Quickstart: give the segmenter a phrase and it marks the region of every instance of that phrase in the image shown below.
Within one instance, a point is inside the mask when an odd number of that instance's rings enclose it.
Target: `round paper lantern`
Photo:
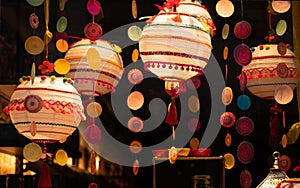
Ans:
[[[119,53],[115,50],[114,46],[110,42],[103,40],[98,40],[92,41],[88,39],[83,39],[71,45],[64,58],[69,61],[71,67],[69,72],[66,76],[71,78],[75,81],[74,85],[80,94],[89,95],[100,96],[109,92],[113,92],[115,87],[119,82],[122,76],[124,70],[123,65],[122,59]],[[93,58],[87,58],[87,55],[89,55],[96,50],[98,54],[92,57],[97,57],[99,64]],[[89,66],[91,65],[96,65],[100,68],[95,69],[96,66]],[[91,59],[94,62],[87,62]],[[92,48],[95,48],[90,51],[88,51]]]
[[[144,63],[144,68],[149,71],[157,75],[161,79],[168,81],[169,80],[184,80],[203,73],[203,69],[207,63],[210,57],[212,47],[211,42],[211,38],[215,33],[215,26],[205,6],[196,1],[187,1],[181,0],[178,5],[167,6],[156,15],[149,19],[146,26],[144,27],[139,41],[140,55]],[[167,4],[175,3],[169,0]]]
[[[36,76],[33,83],[30,79],[22,82],[15,90],[12,95],[9,103],[7,107],[7,110],[10,115],[12,122],[21,134],[35,142],[64,142],[68,136],[70,136],[78,126],[81,120],[85,119],[84,112],[80,95],[71,83],[71,79],[53,76],[49,77],[43,76]]]
[[[295,62],[296,58],[294,54],[291,50],[287,49],[285,54],[282,55],[278,52],[280,51],[277,44],[268,44],[255,47],[252,53],[252,60],[249,65],[243,67],[242,71],[246,73],[247,77],[247,87],[250,92],[255,95],[261,98],[266,99],[273,99],[276,88],[283,85],[289,85],[293,90],[296,86],[296,73]]]

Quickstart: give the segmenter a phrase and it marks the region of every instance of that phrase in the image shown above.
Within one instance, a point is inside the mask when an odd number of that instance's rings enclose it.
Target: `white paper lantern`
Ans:
[[[243,67],[242,71],[246,72],[247,78],[247,87],[250,92],[255,95],[261,98],[266,99],[273,99],[276,88],[283,85],[289,85],[293,90],[296,86],[296,71],[295,64],[296,58],[294,54],[291,50],[287,49],[285,54],[278,52],[279,46],[276,44],[267,44],[256,47],[252,53],[252,60],[249,65]]]
[[[123,65],[122,59],[120,55],[109,41],[101,40],[92,41],[88,39],[82,39],[72,45],[64,57],[70,62],[71,68],[69,72],[66,76],[72,78],[75,82],[74,87],[82,94],[92,96],[90,95],[99,96],[111,92],[113,92],[115,87],[119,82],[122,76],[124,70]],[[95,66],[90,66],[87,60],[87,54],[90,48],[95,48],[99,53],[99,64],[99,68],[95,71]],[[97,64],[94,59],[92,65]]]
[[[76,129],[81,121],[81,120],[85,120],[84,112],[80,95],[71,83],[71,79],[68,79],[60,77],[56,78],[55,76],[50,77],[42,76],[36,76],[33,85],[31,81],[32,80],[24,81],[16,88],[11,97],[9,105],[7,107],[7,111],[10,115],[12,121],[19,133],[35,142],[64,142]]]
[[[147,21],[148,24],[144,27],[139,41],[140,55],[144,63],[144,68],[155,74],[160,78],[164,80],[186,80],[194,76],[202,74],[204,68],[210,57],[212,47],[211,42],[211,38],[215,33],[215,27],[211,18],[206,8],[197,1],[185,1],[181,0],[178,7],[176,7],[176,11],[172,8],[164,7],[164,10],[161,10],[158,15],[154,16]]]

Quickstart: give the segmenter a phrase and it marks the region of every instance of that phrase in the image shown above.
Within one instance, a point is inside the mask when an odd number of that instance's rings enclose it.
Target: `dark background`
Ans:
[[[255,127],[253,133],[245,137],[238,134],[234,126],[230,128],[222,128],[217,138],[211,146],[212,155],[218,156],[230,152],[236,157],[235,166],[230,170],[226,170],[226,187],[240,187],[239,180],[240,173],[246,169],[251,172],[253,181],[252,187],[256,187],[267,175],[272,161],[271,155],[276,150],[289,156],[293,160],[292,168],[286,173],[291,177],[300,176],[291,170],[298,164],[299,156],[299,142],[288,146],[284,150],[280,144],[273,146],[268,145],[270,127],[269,126],[269,117],[273,115],[269,111],[269,107],[275,102],[271,100],[263,100],[251,94],[247,89],[243,92],[239,88],[239,81],[237,77],[241,71],[242,67],[235,63],[232,53],[234,47],[242,42],[252,47],[267,43],[264,38],[269,32],[267,7],[269,1],[259,0],[243,0],[243,19],[251,23],[252,31],[250,37],[242,41],[234,36],[233,31],[235,24],[241,20],[241,1],[232,0],[236,10],[230,18],[222,18],[215,11],[216,0],[203,0],[203,4],[207,7],[217,29],[217,34],[212,38],[213,52],[224,74],[225,62],[222,57],[224,45],[229,46],[228,69],[228,76],[227,85],[231,87],[234,93],[233,102],[227,107],[227,111],[233,112],[237,117],[248,116],[254,121]],[[34,33],[30,27],[28,21],[29,14],[35,10],[25,1],[19,1],[3,0],[1,6],[0,32],[1,38],[0,80],[1,84],[18,84],[18,80],[21,76],[30,74],[32,58],[24,49],[24,43],[27,37],[34,34],[42,37],[44,33],[43,6],[35,8],[36,13],[40,16],[40,26]],[[108,94],[101,97],[96,98],[105,108],[100,118],[104,126],[113,137],[122,142],[129,144],[133,139],[137,139],[144,145],[151,145],[154,138],[163,138],[170,135],[170,126],[163,123],[154,131],[147,134],[135,135],[123,127],[118,121],[109,102],[112,95]],[[49,28],[54,34],[56,21],[62,14],[68,18],[67,34],[71,36],[84,37],[83,30],[84,26],[92,20],[85,7],[86,1],[78,0],[68,0],[64,12],[58,11],[58,1],[51,0],[51,4]],[[118,27],[138,21],[133,19],[131,13],[131,0],[105,0],[100,2],[104,11],[104,18],[96,17],[95,19],[102,27],[104,34]],[[206,78],[202,74],[201,78],[201,86],[198,91],[201,108],[200,114],[201,130],[193,135],[201,139],[210,115],[210,93]],[[158,79],[146,80],[134,89],[143,91],[148,102],[155,97],[159,97],[166,101],[166,105],[170,102],[170,98],[164,91],[164,83]],[[292,15],[290,10],[283,14],[272,15],[271,24],[274,29],[278,20],[285,19],[288,24],[287,32],[277,39],[276,43],[281,42],[292,45]],[[238,144],[245,140],[251,142],[254,147],[254,159],[247,165],[240,163],[236,155]],[[286,128],[280,127],[280,134],[286,133],[293,123],[298,122],[298,113],[296,101],[296,92],[292,102],[282,107],[286,114]],[[163,0],[136,0],[138,7],[138,17],[156,15],[158,11],[154,4],[162,5]],[[152,167],[141,168],[137,177],[133,178],[129,175],[133,182],[132,187],[151,187],[152,179]],[[119,84],[127,84],[127,72],[126,68],[131,62],[131,51],[138,46],[133,45],[123,49],[122,56],[125,69],[122,80]],[[244,112],[238,108],[236,102],[237,97],[243,93],[251,97],[251,108]],[[53,41],[49,46],[49,60],[54,62],[58,57],[62,57],[65,55],[57,52]],[[230,33],[228,39],[223,40],[221,36],[222,28],[225,23],[230,24]],[[132,113],[146,120],[150,115],[145,106],[142,109]],[[228,132],[233,136],[232,146],[226,147],[224,143],[224,138]],[[36,57],[36,63],[41,63],[44,57],[41,55]],[[119,33],[125,37],[127,37],[127,33]],[[70,44],[77,40],[69,39]],[[142,69],[143,64],[136,65]],[[129,173],[132,168],[128,168]]]

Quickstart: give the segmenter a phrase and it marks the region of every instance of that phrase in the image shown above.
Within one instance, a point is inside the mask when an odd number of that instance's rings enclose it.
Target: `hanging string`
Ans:
[[[241,0],[241,20],[245,19],[243,18],[244,16],[244,11],[243,4],[243,0]]]

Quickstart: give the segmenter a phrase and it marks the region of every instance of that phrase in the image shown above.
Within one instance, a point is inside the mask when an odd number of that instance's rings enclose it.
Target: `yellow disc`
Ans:
[[[235,164],[235,160],[234,156],[230,153],[226,153],[224,156],[224,165],[226,169],[232,169]]]
[[[42,154],[42,150],[40,146],[38,144],[34,143],[30,143],[26,145],[25,146],[23,149],[23,154],[24,158],[31,162],[35,162],[39,160],[41,158]]]
[[[63,39],[59,39],[58,41],[57,39],[56,46],[56,47],[58,51],[63,53],[67,51],[69,47],[67,41]]]
[[[138,49],[134,49],[132,53],[132,62],[136,62],[137,61],[139,56],[139,52]]]
[[[288,140],[287,142],[287,136],[285,133],[282,137],[281,143],[284,149],[285,148],[286,148]]]
[[[193,149],[195,149],[199,147],[200,143],[199,139],[195,137],[193,137],[190,141],[190,147]]]
[[[101,64],[101,56],[97,49],[92,47],[93,48],[89,48],[89,50],[88,50],[86,55],[87,61],[88,64],[90,68],[94,70],[98,70],[100,68]]]
[[[68,156],[66,152],[67,151],[62,150],[64,149],[61,149],[57,150],[57,151],[55,155],[55,159],[57,163],[61,166],[62,166],[66,165],[68,160]]]
[[[195,96],[193,95],[189,97],[188,102],[188,107],[191,112],[195,113],[199,111],[200,109],[200,102],[198,98]]]
[[[36,36],[31,36],[27,38],[24,45],[25,45],[25,49],[29,54],[33,55],[37,55],[43,52],[44,48],[44,43],[42,39],[40,37]]]
[[[226,60],[227,60],[228,56],[228,48],[226,45],[223,50],[223,59]]]
[[[61,58],[57,59],[54,63],[54,68],[57,73],[63,75],[68,73],[70,69],[70,64],[67,60],[63,58]]]
[[[86,110],[87,113],[90,117],[95,118],[101,115],[102,111],[102,107],[99,103],[95,102],[92,102],[88,104]]]

